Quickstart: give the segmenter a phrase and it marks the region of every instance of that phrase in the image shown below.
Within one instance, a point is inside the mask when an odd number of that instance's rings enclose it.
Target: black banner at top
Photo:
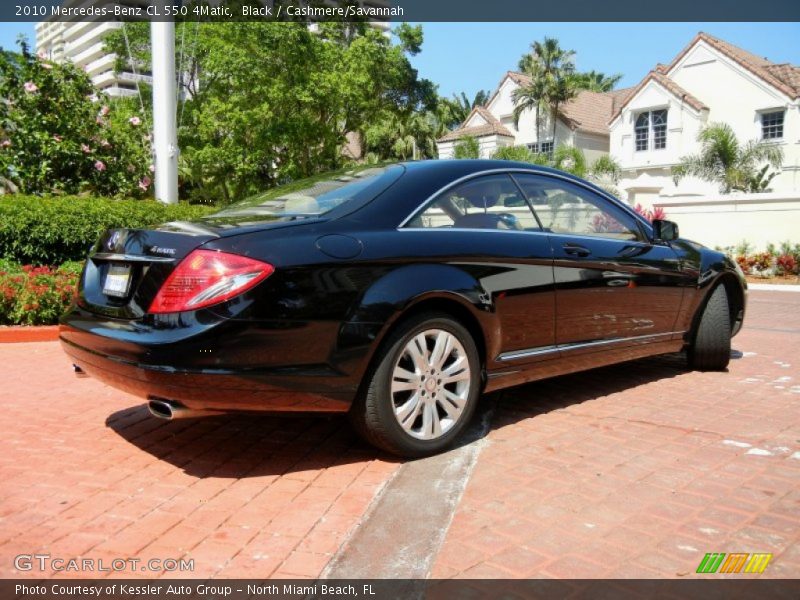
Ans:
[[[739,0],[671,0],[667,4],[635,0],[490,0],[310,0],[230,0],[188,1],[152,0],[148,3],[104,0],[4,0],[0,5],[0,21],[137,21],[201,20],[226,22],[245,21],[320,21],[459,22],[659,22],[715,21],[719,22],[800,21],[800,0],[760,0],[756,3]]]

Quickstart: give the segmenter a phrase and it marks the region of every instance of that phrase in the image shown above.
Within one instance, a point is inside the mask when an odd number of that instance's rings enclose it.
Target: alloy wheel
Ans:
[[[468,357],[463,346],[455,335],[442,329],[430,329],[414,335],[405,345],[397,360],[392,373],[391,393],[395,418],[406,433],[417,439],[426,440],[436,439],[447,433],[460,418],[467,404],[471,382],[471,370]]]

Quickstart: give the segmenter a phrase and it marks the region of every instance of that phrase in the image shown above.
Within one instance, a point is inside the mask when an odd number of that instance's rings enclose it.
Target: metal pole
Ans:
[[[160,22],[152,21],[151,26],[153,92],[153,137],[155,157],[155,200],[168,204],[178,203],[178,164],[176,80],[175,63],[175,29],[174,22]]]

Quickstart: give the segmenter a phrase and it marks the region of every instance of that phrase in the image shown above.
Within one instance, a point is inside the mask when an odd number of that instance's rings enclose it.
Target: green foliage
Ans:
[[[780,147],[760,140],[751,140],[744,144],[740,143],[731,127],[724,123],[712,123],[703,129],[697,137],[703,148],[699,153],[682,157],[680,163],[671,169],[676,185],[682,179],[688,176],[694,176],[707,181],[719,183],[721,193],[728,193],[732,191],[759,192],[766,191],[773,175],[769,176],[765,167],[781,168],[784,153]]]
[[[493,153],[492,157],[493,159],[506,160],[531,163],[535,163],[536,155],[530,149],[523,145],[518,146],[507,146],[499,148]]]
[[[454,146],[454,150],[453,157],[457,159],[476,159],[480,157],[479,143],[477,139],[471,136],[467,136],[458,141]]]
[[[587,72],[576,73],[575,75],[577,86],[581,89],[596,92],[607,92],[613,90],[616,85],[622,78],[622,74],[616,74],[608,76],[603,73],[592,70]]]
[[[74,297],[78,279],[78,275],[71,271],[58,268],[23,266],[18,266],[13,270],[0,270],[0,325],[44,325],[57,323],[59,317],[68,309]]]
[[[44,198],[29,196],[7,196],[0,198],[0,257],[24,263],[50,265],[71,261],[82,260],[103,231],[110,228],[141,228],[175,220],[191,220],[213,211],[213,207],[190,206],[185,204],[165,205],[152,201],[128,200],[116,200],[93,197],[66,197]]]
[[[585,177],[587,174],[587,164],[585,156],[581,149],[571,145],[562,144],[555,148],[553,155],[553,166],[558,169],[568,172],[579,177]]]
[[[176,24],[176,40],[185,39],[183,48],[178,43],[176,64],[183,62],[181,86],[185,100],[179,108],[180,181],[185,197],[190,192],[201,199],[222,198],[227,202],[258,192],[284,181],[338,168],[348,160],[342,153],[349,131],[362,134],[375,123],[394,118],[410,131],[383,143],[387,136],[378,133],[382,157],[409,155],[407,135],[416,135],[420,124],[408,125],[409,114],[435,108],[435,88],[431,82],[419,78],[408,57],[419,51],[423,39],[421,27],[402,24],[395,29],[395,42],[379,31],[362,23],[318,23],[318,33],[311,33],[305,22],[238,22],[237,23],[187,22]],[[149,27],[147,23],[125,23],[125,29],[112,33],[107,40],[108,48],[121,57],[120,69],[129,60],[124,33],[129,41],[134,62],[141,71],[150,66]],[[417,147],[429,155],[430,143],[415,138]],[[435,139],[426,129],[419,136]]]
[[[149,153],[146,132],[132,104],[99,97],[88,76],[69,62],[54,63],[31,54],[25,42],[20,42],[20,53],[0,52],[0,142],[0,186],[7,191],[31,194],[91,192],[106,195],[126,194],[133,195],[142,194],[149,186]]]

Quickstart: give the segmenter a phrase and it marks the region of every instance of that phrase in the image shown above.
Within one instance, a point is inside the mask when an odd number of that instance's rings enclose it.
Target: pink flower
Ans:
[[[30,81],[28,81],[24,83],[24,90],[28,93],[36,93],[39,89],[37,85]]]
[[[54,133],[53,138],[56,142],[61,142],[63,139],[63,137],[57,134],[55,134]]]
[[[100,141],[99,144],[101,147],[106,148],[110,147],[112,145],[108,142],[109,141],[104,139]]]
[[[101,172],[106,170],[106,164],[99,160],[94,163],[94,166],[96,170]]]
[[[134,116],[129,119],[129,123],[133,126],[138,126],[141,124],[141,120],[138,116]]]
[[[12,144],[10,140],[6,139],[1,142],[0,143],[0,147],[5,148],[7,148],[11,146]]]
[[[81,151],[87,154],[91,152],[91,148],[86,144],[81,144]]]
[[[96,118],[96,123],[100,125],[104,125],[105,123],[103,119],[99,114]]]
[[[52,64],[46,62],[42,62],[44,63],[41,63],[42,68],[49,70],[50,70],[53,68]]]
[[[147,191],[151,183],[151,181],[149,177],[146,176],[140,180],[138,184],[139,188],[143,190],[143,191]]]
[[[154,164],[150,164],[149,167],[150,172],[153,173],[155,172],[155,166]]]
[[[102,116],[106,116],[109,114],[110,110],[109,106],[107,105],[103,105],[100,110],[100,115]]]

